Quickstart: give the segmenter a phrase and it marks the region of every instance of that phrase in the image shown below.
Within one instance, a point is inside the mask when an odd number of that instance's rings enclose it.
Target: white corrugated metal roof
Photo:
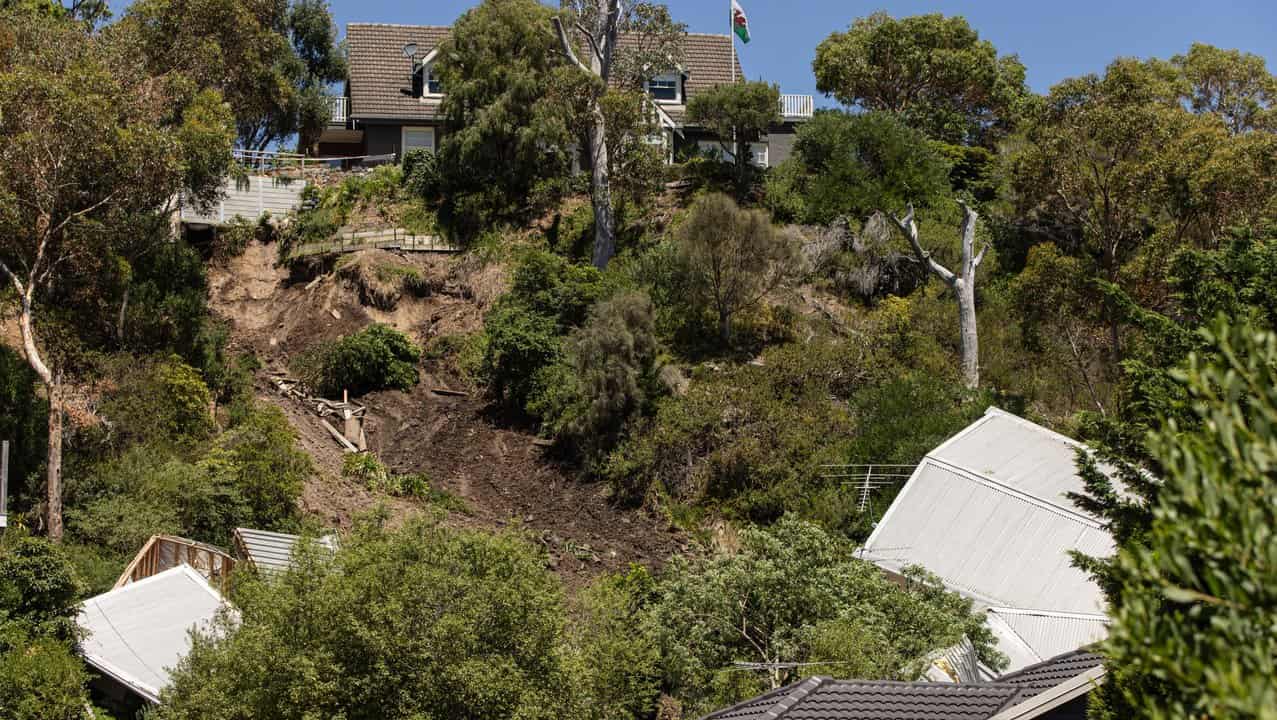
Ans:
[[[159,693],[169,682],[169,672],[190,648],[189,629],[207,630],[217,612],[226,603],[198,572],[184,564],[169,570],[86,600],[77,620],[86,633],[80,644],[81,652],[90,665],[120,682],[151,702],[158,702]]]
[[[1098,520],[1075,507],[1064,493],[1083,489],[1075,469],[1075,453],[1083,446],[1063,436],[993,407],[984,416],[925,456],[865,544],[862,556],[895,573],[910,565],[921,565],[941,578],[945,585],[985,605],[1104,617],[1105,601],[1099,588],[1086,573],[1072,566],[1069,550],[1101,556],[1113,553],[1114,541]],[[1025,629],[1025,641],[1034,643],[1035,662],[1086,643],[1053,649],[1090,633],[1068,623],[1044,622],[1040,632]],[[1095,629],[1094,619],[1084,626]]]
[[[248,559],[259,572],[270,573],[282,572],[290,566],[293,548],[301,536],[246,528],[237,528],[234,533]],[[336,546],[336,540],[334,536],[328,534],[317,541],[333,550]]]
[[[1108,631],[1108,617],[1101,614],[1067,613],[1013,608],[990,608],[987,614],[989,627],[997,637],[1000,650],[1007,654],[1012,662],[1006,671],[1010,672],[1092,644],[1104,639]]]

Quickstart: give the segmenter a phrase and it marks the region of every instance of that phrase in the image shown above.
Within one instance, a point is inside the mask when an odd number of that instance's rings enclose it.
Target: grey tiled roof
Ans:
[[[438,118],[440,101],[410,97],[411,81],[409,63],[402,53],[403,45],[412,42],[418,45],[417,58],[422,58],[439,45],[451,31],[451,27],[363,23],[350,23],[346,31],[350,67],[349,88],[351,117],[360,120],[434,120]],[[685,39],[683,71],[686,75],[685,92],[689,98],[709,88],[730,82],[733,78],[731,37],[727,35],[689,33]],[[662,105],[675,122],[681,123],[685,112],[685,105]],[[735,78],[744,77],[737,59]],[[623,35],[617,45],[624,47],[627,39]]]
[[[1043,692],[1102,664],[1103,656],[1083,650],[1078,650],[1060,655],[997,678],[997,684],[1011,684],[1022,688],[1021,699],[1026,699]]]
[[[1021,689],[1015,685],[996,683],[964,684],[913,682],[836,680],[830,678],[814,677],[707,716],[704,720],[984,720],[1015,701]]]
[[[985,683],[950,683],[838,680],[825,677],[812,677],[708,715],[702,720],[985,720],[999,712],[1056,687],[1102,664],[1100,655],[1076,650]]]

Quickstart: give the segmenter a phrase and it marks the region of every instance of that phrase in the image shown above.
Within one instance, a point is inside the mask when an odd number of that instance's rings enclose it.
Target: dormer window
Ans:
[[[652,77],[647,83],[647,89],[650,96],[658,102],[667,103],[678,103],[682,101],[681,75],[677,73],[669,73]]]
[[[442,86],[437,73],[434,69],[436,52],[432,52],[419,63],[414,63],[413,84],[413,97],[433,97],[442,95]]]

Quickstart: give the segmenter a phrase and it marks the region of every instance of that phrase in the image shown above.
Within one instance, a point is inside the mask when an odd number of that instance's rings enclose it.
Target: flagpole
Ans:
[[[736,62],[735,47],[735,35],[734,12],[734,7],[731,0],[728,0],[729,4],[729,30],[728,37],[731,48],[731,63],[730,65],[732,77],[732,82],[734,85],[735,79]]]

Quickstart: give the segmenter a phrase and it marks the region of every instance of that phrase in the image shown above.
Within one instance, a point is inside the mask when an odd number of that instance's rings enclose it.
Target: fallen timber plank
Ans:
[[[321,423],[330,434],[349,452],[355,453],[359,450],[351,443],[332,425],[326,420],[321,418]]]

